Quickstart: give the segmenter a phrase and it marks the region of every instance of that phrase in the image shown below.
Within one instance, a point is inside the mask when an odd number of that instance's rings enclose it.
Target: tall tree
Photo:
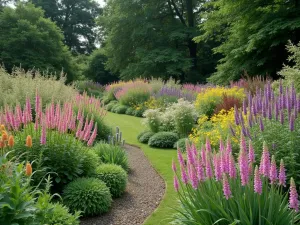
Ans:
[[[276,78],[276,72],[278,72],[287,58],[287,53],[285,46],[289,39],[297,43],[300,41],[300,0],[258,0],[254,1],[242,0],[231,1],[225,0],[211,0],[208,6],[214,10],[208,13],[203,26],[205,33],[196,39],[198,40],[210,40],[212,39],[220,41],[222,44],[215,48],[215,52],[222,54],[223,58],[218,63],[217,70],[209,80],[216,83],[227,83],[231,80],[239,79],[244,70],[250,74],[255,75],[271,75]]]
[[[16,8],[6,7],[0,13],[0,64],[4,64],[5,68],[11,71],[14,66],[20,66],[25,69],[38,69],[42,71],[46,70],[51,73],[60,74],[62,70],[67,74],[68,82],[74,79],[76,75],[74,66],[72,63],[72,59],[71,54],[63,43],[63,36],[59,28],[50,19],[44,18],[43,11],[32,4],[21,4],[17,4]]]
[[[40,6],[45,11],[45,15],[53,20],[63,30],[65,38],[65,42],[74,53],[91,53],[95,49],[96,31],[95,33],[96,24],[95,20],[100,12],[100,6],[96,1],[92,0],[31,0],[36,6]]]
[[[108,58],[107,67],[114,72],[120,72],[121,78],[128,79],[141,76],[146,77],[157,76],[167,78],[171,76],[186,81],[199,81],[206,75],[213,71],[215,60],[211,61],[199,61],[200,58],[212,58],[207,44],[198,44],[193,41],[194,37],[200,34],[197,27],[201,21],[200,13],[204,0],[129,0],[125,1],[121,0],[109,0],[99,21],[99,25],[103,28],[103,32],[106,36],[104,43],[104,50]],[[199,56],[199,53],[204,54],[208,53],[207,57]],[[204,66],[211,69],[204,70]],[[206,74],[200,73],[206,71]]]

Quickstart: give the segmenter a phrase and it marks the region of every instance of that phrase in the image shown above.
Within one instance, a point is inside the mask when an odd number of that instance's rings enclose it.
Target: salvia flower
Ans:
[[[290,183],[290,190],[289,195],[290,193],[289,202],[289,206],[290,208],[295,210],[297,212],[299,211],[299,207],[298,194],[297,192],[295,183],[293,178],[291,178]]]
[[[230,198],[231,194],[230,186],[228,180],[227,176],[225,175],[227,174],[223,174],[223,191],[224,195],[227,200]]]
[[[286,187],[286,175],[285,171],[284,162],[282,158],[280,162],[279,177],[278,175],[279,181],[279,185]]]
[[[275,157],[273,154],[270,168],[270,172],[269,176],[271,184],[275,184],[277,179],[277,171]]]

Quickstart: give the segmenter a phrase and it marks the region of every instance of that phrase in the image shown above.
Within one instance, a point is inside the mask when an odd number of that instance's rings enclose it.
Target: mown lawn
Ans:
[[[148,217],[144,224],[147,225],[163,225],[167,224],[171,221],[171,217],[174,211],[171,207],[175,207],[177,203],[176,197],[177,197],[173,187],[173,173],[171,167],[172,158],[176,159],[176,150],[172,149],[157,149],[151,148],[147,145],[139,143],[136,138],[138,134],[146,128],[141,124],[142,119],[136,117],[124,115],[116,114],[108,112],[107,116],[105,118],[106,122],[112,127],[119,126],[122,132],[124,138],[128,144],[132,144],[140,147],[148,158],[153,166],[160,175],[162,176],[166,183],[166,192],[164,197],[159,206],[153,214]]]

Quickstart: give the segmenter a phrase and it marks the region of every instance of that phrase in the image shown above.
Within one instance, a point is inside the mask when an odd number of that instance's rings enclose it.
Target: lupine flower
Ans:
[[[241,149],[240,151],[239,158],[239,164],[241,180],[242,186],[248,185],[247,184],[249,180],[249,174],[248,163],[248,159],[247,152],[245,150]]]
[[[179,189],[179,185],[178,181],[177,176],[174,176],[174,188],[176,191],[177,193]]]
[[[175,173],[177,170],[176,165],[173,159],[172,160],[172,169]]]
[[[188,179],[185,169],[183,165],[180,166],[181,172],[181,178],[183,183],[186,184],[188,183]]]
[[[275,157],[273,154],[270,168],[270,172],[269,176],[271,184],[275,184],[275,183],[277,179],[277,171],[276,166]]]
[[[294,114],[291,114],[290,117],[289,123],[289,127],[290,131],[294,131],[294,126],[295,118]]]
[[[230,186],[227,178],[226,174],[223,174],[223,191],[224,195],[227,200],[230,198],[231,194]]]
[[[14,145],[14,138],[11,134],[8,139],[8,145],[9,147],[13,147]]]
[[[291,178],[290,183],[290,190],[289,195],[290,193],[289,202],[289,206],[290,208],[295,210],[297,212],[299,211],[299,207],[298,194],[297,192],[295,183],[293,178]]]
[[[286,187],[286,175],[284,165],[283,159],[282,158],[280,162],[279,177],[278,175],[279,181],[279,185],[281,185],[285,187]]]
[[[32,174],[32,167],[30,163],[28,162],[26,165],[26,169],[25,173],[27,176],[31,176]]]
[[[206,166],[206,177],[209,179],[213,177],[213,174],[211,166],[210,157],[209,152],[206,152],[206,164],[205,162]]]
[[[234,159],[232,155],[232,153],[230,153],[229,158],[229,174],[230,178],[236,178],[236,168]]]
[[[32,147],[32,138],[29,134],[26,139],[26,146],[30,148]]]
[[[249,158],[249,163],[254,163],[255,161],[255,155],[253,147],[251,140],[249,142],[249,156],[248,154]]]
[[[269,175],[270,163],[270,157],[268,149],[266,144],[264,141],[263,147],[263,151],[261,161],[260,167],[259,169],[261,174],[265,176],[266,177],[270,176]]]
[[[264,131],[264,126],[262,118],[260,118],[259,122],[260,122],[259,126],[260,124],[260,130],[263,131]]]
[[[178,160],[181,166],[184,166],[185,165],[183,157],[180,149],[179,148],[178,146],[177,152]]]

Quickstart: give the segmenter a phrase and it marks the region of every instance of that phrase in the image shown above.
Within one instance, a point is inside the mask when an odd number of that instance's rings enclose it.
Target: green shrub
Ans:
[[[110,103],[106,105],[106,109],[107,111],[111,111],[114,105],[115,105],[119,102],[115,101],[111,101]]]
[[[150,128],[151,131],[155,133],[158,132],[162,122],[161,118],[161,114],[162,114],[159,109],[149,109],[145,111],[143,115],[145,117],[144,121],[146,125]]]
[[[179,150],[180,149],[182,153],[186,152],[186,141],[187,141],[191,144],[192,144],[191,140],[190,142],[188,138],[183,138],[179,139],[174,145],[174,147],[176,150],[179,146]]]
[[[119,102],[123,105],[132,106],[141,104],[147,101],[150,97],[150,91],[141,88],[138,88],[134,89],[129,89],[126,94],[119,98]]]
[[[119,105],[114,111],[115,111],[115,113],[121,114],[125,114],[126,111],[128,107],[123,105]]]
[[[116,104],[114,104],[111,109],[112,110],[110,111],[115,113],[117,108],[121,105],[118,103]]]
[[[134,115],[134,109],[132,107],[128,107],[125,113],[127,115]]]
[[[62,135],[56,132],[47,132],[47,141],[46,145],[40,145],[40,137],[33,135],[33,144],[31,148],[25,147],[24,142],[27,136],[26,131],[20,132],[16,137],[15,145],[10,155],[12,157],[14,156],[22,161],[34,161],[33,167],[35,171],[38,171],[34,177],[34,184],[38,184],[40,180],[45,174],[50,172],[53,179],[53,183],[52,190],[60,193],[64,185],[72,181],[78,177],[89,175],[95,171],[97,164],[97,157],[92,153],[80,142],[74,137],[70,135]]]
[[[111,164],[115,164],[121,166],[124,170],[128,171],[129,170],[128,159],[127,153],[126,153],[124,149],[123,149],[119,146],[112,145],[103,143],[98,143],[93,147],[93,151],[97,154],[100,159],[101,162]]]
[[[165,148],[172,148],[178,139],[178,137],[176,133],[170,132],[159,132],[155,134],[149,139],[148,145],[152,147]]]
[[[107,96],[103,96],[101,100],[104,105],[108,105],[111,101]]]
[[[109,189],[104,182],[98,179],[94,178],[78,178],[66,186],[63,192],[63,201],[65,205],[69,207],[71,211],[81,211],[84,216],[88,216],[99,215],[103,213],[108,212],[111,206],[112,200],[111,195]]]
[[[51,198],[50,194],[45,193],[39,197],[37,203],[37,207],[39,211],[38,215],[39,221],[40,224],[55,225],[79,225],[79,219],[80,213],[75,211],[74,215],[70,213],[68,208],[58,203],[50,203],[51,199]]]
[[[123,168],[117,165],[113,164],[101,164],[96,170],[96,174],[95,176],[106,183],[106,184],[109,188],[112,195],[112,197],[120,197],[124,192],[126,188],[127,180],[127,174]]]
[[[143,117],[144,111],[145,113],[145,108],[141,108],[139,109],[135,109],[133,115],[137,117]]]
[[[138,139],[139,142],[144,143],[148,143],[149,140],[155,133],[151,131],[146,131],[148,132],[143,132],[143,133]]]

